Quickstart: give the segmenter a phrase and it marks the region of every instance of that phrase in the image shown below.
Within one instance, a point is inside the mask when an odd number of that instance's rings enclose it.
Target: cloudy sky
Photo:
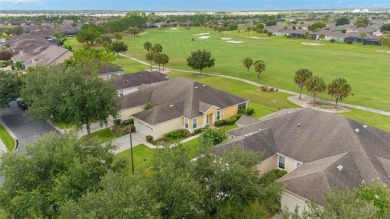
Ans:
[[[185,0],[0,0],[0,10],[146,10],[150,11],[167,10],[171,11],[180,10],[210,10],[214,11],[241,10],[276,10],[299,9],[324,9],[347,8],[390,8],[390,0],[271,0]]]

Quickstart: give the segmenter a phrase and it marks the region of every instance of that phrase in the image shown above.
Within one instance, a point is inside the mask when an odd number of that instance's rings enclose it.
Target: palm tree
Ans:
[[[363,39],[367,38],[366,37],[366,33],[362,32],[363,33],[359,33],[361,34],[359,35],[362,43],[363,43]]]
[[[154,54],[155,53],[149,52],[146,54],[146,60],[150,62],[150,68],[152,72],[152,65]]]
[[[144,49],[148,51],[149,52],[152,47],[152,44],[149,42],[145,42],[144,45]]]
[[[163,57],[162,53],[158,52],[157,54],[156,52],[153,56],[153,60],[155,64],[158,64],[159,73],[160,71],[160,67],[163,61]]]
[[[331,96],[336,98],[335,107],[337,110],[337,105],[339,100],[341,101],[349,95],[351,91],[351,86],[348,84],[346,79],[342,78],[338,78],[334,80],[333,80],[331,84],[328,85],[328,94]]]
[[[320,39],[324,40],[325,36],[324,34],[320,34],[319,36],[319,40]]]
[[[260,78],[260,76],[261,72],[265,71],[266,67],[265,62],[261,60],[256,60],[254,64],[255,70],[258,74],[258,78]]]
[[[162,54],[161,64],[163,65],[163,72],[165,69],[165,63],[166,65],[169,61],[169,58],[167,54]]]
[[[117,42],[123,38],[121,37],[123,37],[121,33],[116,33],[115,32],[114,37],[117,41]]]
[[[163,51],[163,47],[158,43],[156,45],[155,43],[151,49],[153,51],[151,52],[158,53]]]
[[[310,70],[306,69],[298,69],[295,73],[294,82],[297,84],[300,89],[299,100],[301,100],[301,96],[303,88],[311,79],[312,77],[312,72]]]
[[[386,48],[390,47],[390,37],[384,37],[380,39],[380,41],[381,45],[386,47]],[[385,49],[385,54],[387,50],[388,49]]]
[[[250,57],[246,57],[243,61],[244,66],[247,68],[248,74],[248,78],[249,76],[249,70],[252,65],[253,65],[253,61]]]
[[[326,89],[326,85],[324,81],[321,77],[317,76],[313,76],[310,81],[306,84],[306,87],[308,92],[313,94],[313,106],[315,106],[315,99],[317,94],[320,93],[324,92]]]
[[[304,39],[308,40],[312,40],[312,37],[310,33],[309,32],[305,32],[303,36]],[[310,42],[306,43],[309,44],[309,43]]]

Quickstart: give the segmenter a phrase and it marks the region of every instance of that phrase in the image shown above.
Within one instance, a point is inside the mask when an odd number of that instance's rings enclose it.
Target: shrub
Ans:
[[[232,118],[230,119],[222,120],[224,121],[224,125],[234,125],[237,120],[238,119]]]
[[[148,135],[145,137],[147,142],[150,143],[153,141],[153,136],[149,135]]]
[[[131,131],[132,133],[136,132],[136,128],[135,128],[134,124],[130,124],[132,125],[129,127],[131,127]]]
[[[268,92],[274,92],[274,87],[273,89],[272,87],[268,89]]]
[[[201,133],[209,127],[203,127],[205,128],[201,128],[194,130],[193,135],[196,135]]]
[[[247,109],[246,115],[250,116],[254,114],[254,109],[252,108],[248,108],[248,111]]]
[[[223,126],[224,125],[224,121],[222,120],[219,120],[215,121],[215,122],[214,126],[219,127]]]
[[[277,89],[276,87],[275,92],[278,92],[278,88]]]
[[[121,125],[122,122],[121,119],[114,119],[114,121],[113,121],[115,125]]]
[[[221,129],[212,128],[208,128],[202,133],[201,138],[206,139],[210,139],[213,143],[213,145],[216,145],[220,143],[224,140],[225,136],[225,132]]]
[[[146,110],[153,108],[153,104],[149,102],[150,103],[146,103],[144,107],[145,111]]]
[[[335,42],[335,39],[331,39],[330,42],[333,43]]]
[[[347,40],[346,42],[347,44],[351,44],[354,43],[350,40]]]
[[[8,51],[3,51],[1,52],[0,53],[0,60],[2,60],[7,61],[11,59],[13,55],[12,52]]]
[[[169,132],[165,134],[164,135],[161,140],[165,141],[166,142],[173,142],[184,138],[191,134],[190,133],[187,129],[179,129],[177,130],[176,130]]]
[[[121,124],[123,126],[127,125],[134,124],[134,119],[129,119],[127,120],[123,120]]]
[[[238,113],[244,115],[246,115],[246,109],[244,108],[239,108],[239,109]]]
[[[260,87],[261,91],[266,92],[267,92],[268,88],[268,86],[262,86]]]

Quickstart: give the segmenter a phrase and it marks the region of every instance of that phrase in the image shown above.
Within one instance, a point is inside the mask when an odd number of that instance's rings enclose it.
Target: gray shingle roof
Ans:
[[[151,103],[155,106],[169,105],[173,104],[174,108],[178,107],[176,110],[181,111],[181,116],[188,118],[195,118],[204,114],[200,111],[200,105],[207,104],[223,109],[227,107],[246,102],[246,100],[242,98],[225,92],[189,79],[181,78],[176,78],[171,80],[170,80],[153,85],[145,86],[138,91],[119,98],[118,103],[118,108],[122,110],[146,104],[147,103]],[[168,116],[165,114],[158,114],[157,116],[162,118],[158,118],[148,121],[144,121],[152,124],[158,124],[153,121],[167,121]],[[182,101],[182,106],[178,106],[176,103]],[[139,114],[132,115],[138,118]]]
[[[263,141],[248,141],[243,143],[254,145],[244,145],[244,148],[261,148],[268,152],[264,154],[263,159],[266,159],[274,154],[274,150],[283,155],[302,162],[304,164],[288,174],[280,180],[286,184],[286,189],[307,199],[313,198],[321,205],[326,204],[323,194],[334,188],[344,189],[358,186],[362,180],[369,182],[373,179],[378,178],[390,187],[390,133],[382,131],[377,129],[346,118],[342,116],[309,109],[296,110],[285,111],[281,114],[235,130],[228,132],[231,136],[237,136],[230,141],[237,141],[248,133],[256,133],[260,130],[267,129],[273,134],[274,148],[270,149],[271,144]],[[337,166],[343,166],[342,172],[338,170]]]
[[[236,122],[237,125],[245,126],[248,125],[253,124],[258,122],[258,120],[254,118],[247,116],[244,115],[240,117]]]
[[[168,80],[166,75],[156,72],[149,72],[146,71],[142,72],[128,74],[118,75],[112,79],[112,83],[116,90],[139,86],[145,84],[151,84]]]

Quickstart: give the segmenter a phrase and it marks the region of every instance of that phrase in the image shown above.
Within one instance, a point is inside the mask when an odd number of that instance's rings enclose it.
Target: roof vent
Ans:
[[[298,122],[297,127],[300,127],[302,125],[300,124]]]
[[[344,170],[343,169],[343,167],[344,166],[341,165],[337,166],[337,169],[340,171]]]
[[[363,125],[363,128],[366,129],[367,129],[368,126],[367,125]]]
[[[356,132],[354,133],[359,133],[360,130],[358,129],[353,130]]]
[[[194,89],[198,89],[198,86],[195,86]]]
[[[207,85],[202,85],[204,87]]]
[[[169,105],[170,108],[174,107],[172,106],[174,105]]]

